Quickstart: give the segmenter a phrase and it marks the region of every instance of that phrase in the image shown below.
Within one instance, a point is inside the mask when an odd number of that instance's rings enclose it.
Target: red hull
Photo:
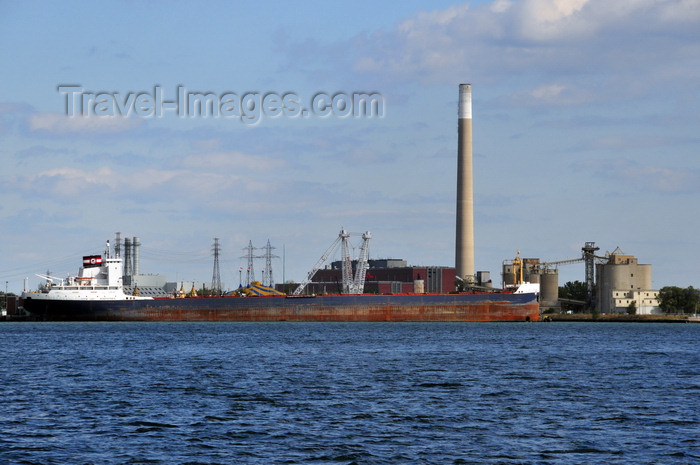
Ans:
[[[27,300],[24,305],[27,310],[45,320],[102,321],[343,321],[472,321],[476,322],[499,321],[537,321],[539,317],[539,305],[534,295],[494,294],[450,294],[433,295],[425,295],[357,296],[279,297],[161,299],[141,301],[87,301]]]

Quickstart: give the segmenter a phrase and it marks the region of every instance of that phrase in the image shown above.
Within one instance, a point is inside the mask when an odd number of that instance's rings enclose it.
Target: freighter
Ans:
[[[538,321],[539,309],[536,294],[500,293],[463,293],[435,294],[431,293],[397,294],[282,295],[258,296],[184,297],[149,297],[125,294],[122,279],[122,259],[111,255],[108,247],[104,254],[85,256],[77,276],[61,279],[39,275],[47,280],[37,291],[22,293],[22,304],[25,310],[38,319],[48,321]]]

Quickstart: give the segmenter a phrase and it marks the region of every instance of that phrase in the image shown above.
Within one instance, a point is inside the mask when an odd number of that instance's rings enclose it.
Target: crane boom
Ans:
[[[352,286],[348,291],[348,293],[355,294],[362,294],[364,290],[365,279],[368,266],[369,252],[369,242],[371,238],[371,233],[368,231],[362,235],[363,242],[361,247],[354,278]]]
[[[293,293],[293,295],[300,295],[305,287],[310,283],[313,277],[320,268],[321,266],[326,260],[330,254],[334,251],[338,244],[342,240],[343,234],[346,232],[342,229],[341,232],[333,243],[326,251],[316,263],[305,279],[298,286]]]
[[[345,230],[341,230],[340,234],[341,240],[341,259],[342,281],[342,293],[351,293],[352,282],[353,278],[352,273],[352,260],[350,256],[350,247],[348,239],[350,235]]]
[[[326,251],[316,263],[307,276],[294,291],[291,295],[300,295],[304,289],[312,280],[314,276],[328,258],[335,250],[340,242],[341,243],[342,253],[341,261],[343,293],[348,294],[360,294],[364,292],[365,277],[368,266],[369,250],[369,242],[372,234],[368,231],[362,234],[363,242],[360,251],[354,278],[352,274],[352,259],[349,252],[350,248],[349,241],[350,233],[342,229],[333,243]]]

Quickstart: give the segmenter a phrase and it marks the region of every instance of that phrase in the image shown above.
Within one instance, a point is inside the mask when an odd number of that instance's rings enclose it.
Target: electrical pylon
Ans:
[[[262,277],[263,285],[270,287],[274,287],[274,282],[272,270],[272,258],[278,258],[280,257],[272,254],[272,249],[275,249],[275,247],[271,246],[269,238],[266,245],[263,249],[265,250],[265,254],[259,258],[265,258],[265,266]]]
[[[253,253],[256,248],[252,246],[252,241],[249,241],[249,245],[242,249],[247,251],[246,255],[240,258],[247,258],[247,261],[246,285],[249,286],[251,282],[255,281],[254,270],[254,258],[255,258]]]
[[[219,259],[220,247],[218,238],[214,238],[213,252],[214,256],[214,265],[212,279],[211,287],[213,295],[221,295],[222,291],[222,285],[220,276]]]

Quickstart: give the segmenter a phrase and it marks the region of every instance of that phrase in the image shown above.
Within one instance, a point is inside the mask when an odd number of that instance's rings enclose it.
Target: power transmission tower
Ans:
[[[272,254],[272,249],[275,249],[275,247],[271,246],[269,238],[265,247],[264,246],[265,254],[257,258],[265,258],[265,266],[262,277],[263,281],[263,285],[270,287],[274,287],[274,281],[272,271],[272,258],[278,258],[280,257]]]
[[[221,295],[222,287],[220,275],[219,260],[220,247],[218,238],[214,238],[213,252],[214,256],[214,265],[212,279],[211,287],[213,295]]]
[[[247,254],[240,258],[246,258],[248,266],[247,270],[246,277],[247,286],[249,286],[252,281],[255,281],[254,270],[254,257],[253,253],[256,248],[252,246],[252,241],[249,241],[249,245],[242,249],[247,251]]]

